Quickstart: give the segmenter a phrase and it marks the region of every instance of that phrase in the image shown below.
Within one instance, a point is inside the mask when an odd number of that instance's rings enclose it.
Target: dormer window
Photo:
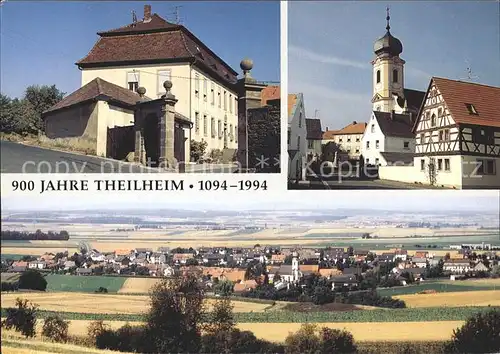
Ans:
[[[474,115],[478,115],[478,113],[474,105],[469,103],[465,103],[467,109],[469,113],[469,114]]]
[[[139,86],[139,73],[137,72],[128,72],[127,75],[127,85],[128,89],[134,92],[136,92]]]

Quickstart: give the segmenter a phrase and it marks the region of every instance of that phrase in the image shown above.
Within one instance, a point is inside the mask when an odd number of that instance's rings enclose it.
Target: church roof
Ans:
[[[403,47],[401,41],[395,37],[390,33],[390,26],[389,22],[390,18],[389,13],[389,9],[387,9],[387,14],[386,21],[387,19],[386,33],[383,37],[379,38],[374,44],[374,51],[376,55],[387,54],[391,56],[397,56],[402,53]]]
[[[413,138],[414,136],[412,131],[413,123],[410,118],[410,114],[401,114],[384,112],[378,111],[374,111],[373,113],[383,134],[386,136],[398,137],[407,138]]]
[[[316,140],[321,140],[322,138],[323,132],[322,134],[321,120],[319,119],[311,119],[307,118],[306,121],[307,139]]]
[[[426,91],[421,91],[410,89],[404,89],[404,94],[406,101],[407,109],[411,111],[418,112],[424,100],[426,95]]]
[[[100,67],[114,65],[133,65],[153,63],[192,62],[206,72],[219,78],[224,82],[235,83],[238,73],[213,52],[200,40],[184,26],[170,23],[154,13],[149,19],[144,19],[113,30],[98,32],[100,37],[95,45],[85,57],[75,64],[82,68],[89,67]]]
[[[500,112],[500,87],[490,86],[476,83],[459,81],[436,77],[433,77],[429,86],[429,90],[433,81],[442,95],[454,121],[458,124],[470,124],[496,127],[500,127],[500,116],[498,112]],[[470,113],[467,105],[473,105],[475,113]]]

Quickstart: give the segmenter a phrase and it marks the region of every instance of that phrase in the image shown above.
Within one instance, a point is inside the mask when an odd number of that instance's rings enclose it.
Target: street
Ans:
[[[1,173],[147,173],[174,172],[172,171],[161,170],[131,163],[104,158],[54,150],[44,148],[25,145],[7,141],[0,141],[1,157]],[[229,164],[187,164],[185,173],[232,173],[236,171],[236,166]]]

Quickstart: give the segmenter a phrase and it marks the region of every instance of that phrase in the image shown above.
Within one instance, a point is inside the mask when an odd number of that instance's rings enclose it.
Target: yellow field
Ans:
[[[404,301],[408,307],[447,307],[470,306],[500,306],[500,290],[473,291],[451,292],[428,294],[416,294],[395,296],[393,297]]]
[[[318,326],[325,326],[330,328],[345,329],[352,333],[356,341],[419,341],[442,340],[450,339],[453,330],[465,323],[461,321],[437,321],[435,322],[391,322],[369,323],[319,323]],[[296,332],[300,327],[301,323],[239,323],[238,328],[251,331],[259,338],[277,342],[283,341],[290,332]]]
[[[71,254],[79,250],[76,248],[69,248],[51,247],[45,248],[47,247],[2,247],[1,252],[4,254],[16,254],[27,255],[40,256],[45,253],[53,253],[64,252],[69,251],[67,252]]]
[[[1,303],[1,308],[11,307],[15,305],[15,301],[17,297],[29,300],[38,305],[40,310],[67,312],[94,313],[119,314],[138,314],[145,313],[149,307],[149,297],[146,295],[120,295],[84,293],[57,292],[47,293],[10,293],[2,294]],[[237,301],[232,301],[234,308],[234,312],[262,312],[271,305],[265,304]],[[209,309],[214,300],[210,299],[206,301]]]
[[[453,330],[463,325],[464,321],[436,321],[434,322],[391,322],[369,323],[319,323],[318,326],[325,326],[330,328],[343,329],[350,331],[353,335],[356,341],[421,341],[444,340],[450,339]],[[300,327],[301,323],[238,323],[237,327],[242,330],[252,331],[257,337],[271,341],[278,342],[282,342],[290,332],[296,332]],[[72,320],[69,326],[69,333],[73,335],[85,335],[90,321],[80,320]],[[124,321],[105,321],[111,328],[116,329],[126,324]],[[140,322],[130,322],[131,325],[140,324]],[[43,323],[39,323],[38,330],[40,331]]]
[[[153,286],[160,281],[160,279],[148,278],[128,278],[122,286],[118,293],[147,293],[151,288]]]

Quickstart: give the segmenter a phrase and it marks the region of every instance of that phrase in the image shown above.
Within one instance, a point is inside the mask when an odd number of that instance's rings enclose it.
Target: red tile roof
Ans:
[[[441,93],[454,121],[458,124],[467,124],[500,127],[500,87],[489,86],[475,83],[452,80],[443,78],[433,77],[429,86],[430,89],[433,81]],[[467,108],[466,104],[473,104],[478,114],[470,114]]]
[[[80,67],[100,67],[108,65],[157,63],[162,62],[191,62],[206,72],[217,77],[224,82],[235,83],[238,73],[213,52],[200,40],[184,26],[170,23],[154,13],[149,22],[139,21],[120,28],[98,33],[100,38],[88,54],[76,64]]]
[[[326,140],[333,140],[336,135],[342,135],[359,134],[363,134],[366,128],[367,124],[368,123],[359,123],[355,121],[354,122],[346,126],[340,130],[329,130],[324,132],[323,135],[323,139]]]
[[[138,94],[132,91],[106,81],[100,78],[96,78],[87,84],[64,98],[56,104],[43,113],[44,114],[73,106],[77,104],[99,98],[106,99],[131,106],[135,105],[140,98]]]
[[[262,90],[261,97],[261,102],[262,106],[265,106],[269,100],[273,100],[280,99],[280,86],[275,86],[271,85],[266,87]]]

